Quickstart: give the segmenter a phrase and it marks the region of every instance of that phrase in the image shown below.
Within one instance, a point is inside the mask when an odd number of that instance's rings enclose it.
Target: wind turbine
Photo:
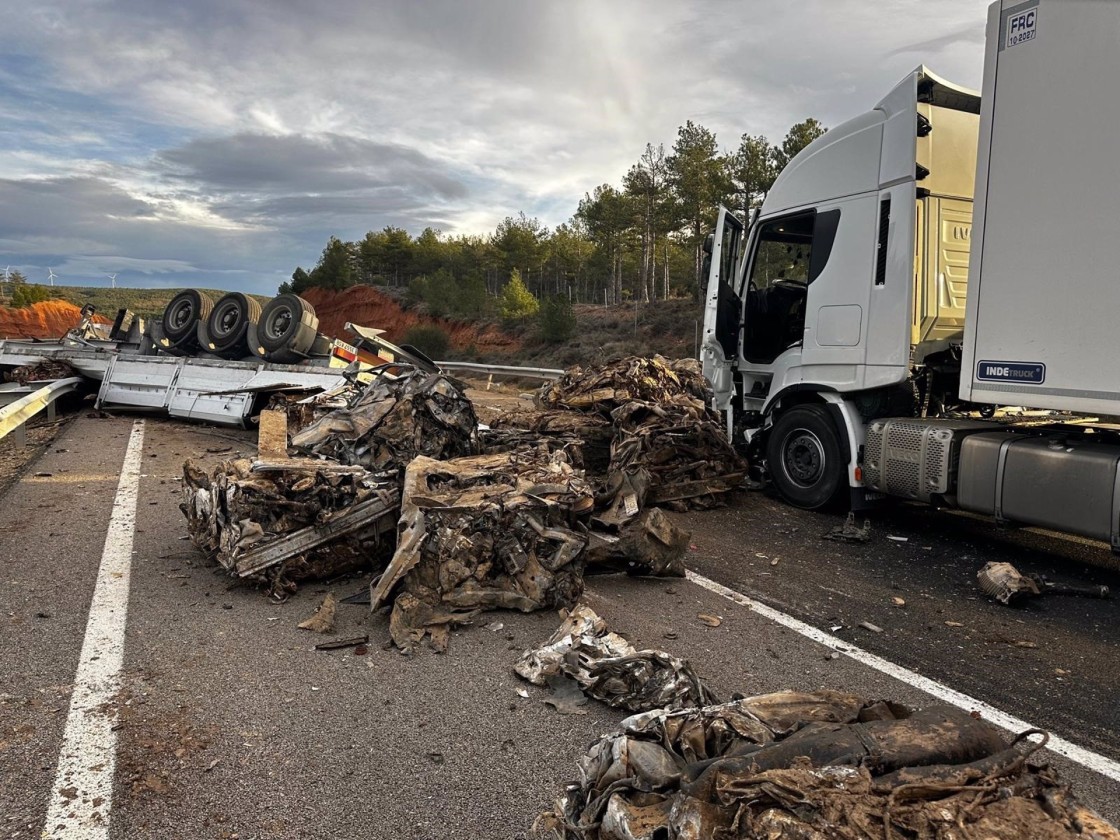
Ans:
[[[105,275],[111,280],[111,287],[115,290],[115,280],[117,276],[117,272],[112,274]]]
[[[54,273],[52,268],[49,267],[48,270],[50,286],[54,287],[54,281],[56,277]]]

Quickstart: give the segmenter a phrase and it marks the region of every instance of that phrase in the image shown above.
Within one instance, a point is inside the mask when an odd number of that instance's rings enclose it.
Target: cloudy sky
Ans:
[[[352,240],[391,224],[416,234],[429,225],[451,234],[491,232],[503,217],[522,211],[551,227],[570,218],[582,194],[603,182],[617,183],[648,142],[672,145],[677,127],[689,118],[713,130],[724,148],[733,148],[744,131],[780,140],[791,124],[811,115],[831,126],[869,107],[920,62],[961,85],[980,86],[986,2],[979,0],[511,0],[334,0],[314,3],[289,0],[70,0],[0,0],[0,267],[20,268],[32,281],[46,281],[49,266],[65,285],[107,284],[112,272],[121,286],[205,286],[270,293],[298,264],[311,267],[330,234]]]

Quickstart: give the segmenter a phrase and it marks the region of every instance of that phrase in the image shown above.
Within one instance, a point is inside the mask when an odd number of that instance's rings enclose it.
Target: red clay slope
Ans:
[[[80,308],[66,301],[58,300],[50,300],[33,304],[29,307],[17,308],[0,306],[0,338],[41,338],[50,339],[59,338],[80,322]],[[100,316],[94,316],[95,323],[111,324],[111,321]]]
[[[420,325],[437,325],[450,336],[452,350],[464,350],[472,346],[482,353],[509,353],[520,349],[520,341],[504,333],[494,324],[476,324],[428,317],[411,310],[405,310],[393,298],[370,286],[355,286],[340,292],[313,288],[300,295],[313,305],[320,320],[319,331],[329,336],[349,340],[350,336],[345,329],[345,322],[386,330],[385,338],[394,343],[402,343],[409,328]]]

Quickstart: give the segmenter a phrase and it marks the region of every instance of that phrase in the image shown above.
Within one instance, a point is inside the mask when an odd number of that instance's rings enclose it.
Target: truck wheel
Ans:
[[[297,353],[306,353],[315,337],[318,320],[311,304],[294,294],[282,294],[272,299],[262,310],[257,327],[257,338],[259,345],[267,351],[293,350]]]
[[[779,416],[770,432],[767,443],[767,456],[768,470],[774,484],[785,499],[797,507],[813,510],[823,508],[839,501],[847,488],[846,469],[836,428],[824,409],[815,405],[806,405],[793,408]]]
[[[247,335],[249,324],[258,322],[261,312],[261,306],[255,300],[242,293],[234,292],[225,295],[215,304],[206,322],[206,334],[209,338],[209,346],[203,347],[225,358],[238,358],[248,354]]]
[[[213,300],[205,293],[195,289],[188,289],[176,294],[165,308],[162,321],[163,333],[171,345],[178,345],[193,335],[199,322],[205,322],[214,307]]]

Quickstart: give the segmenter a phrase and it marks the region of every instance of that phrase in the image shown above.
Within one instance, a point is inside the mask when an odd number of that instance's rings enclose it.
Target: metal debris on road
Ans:
[[[843,525],[833,527],[828,533],[821,535],[823,539],[841,542],[864,543],[870,540],[871,525],[869,520],[865,519],[862,526],[857,526],[855,512],[849,512]]]
[[[561,408],[593,412],[609,417],[615,409],[633,401],[656,403],[680,396],[689,397],[705,405],[711,403],[711,391],[697,361],[691,358],[672,361],[657,355],[651,357],[629,357],[587,369],[577,366],[568,369],[563,376],[542,386],[534,398],[541,408]]]
[[[1044,576],[1036,574],[1023,575],[1012,564],[1004,562],[988,562],[977,574],[978,585],[984,593],[1005,605],[1014,605],[1020,602],[1045,595],[1075,595],[1098,598],[1110,598],[1109,586],[1097,585],[1066,585],[1050,583]]]
[[[320,651],[326,651],[342,649],[353,647],[360,647],[369,644],[369,636],[367,634],[362,636],[320,643],[315,645],[315,650]]]
[[[582,593],[587,538],[576,526],[591,513],[594,501],[590,487],[559,451],[549,454],[538,451],[487,455],[439,461],[421,455],[406,467],[397,549],[387,569],[371,587],[371,610],[396,598],[392,621],[408,633],[393,633],[395,643],[406,648],[415,643],[414,632],[423,630],[422,618],[404,614],[399,603],[403,593],[441,610],[510,609],[524,611],[571,606]]]
[[[525,651],[514,666],[515,674],[536,685],[551,685],[556,678],[563,677],[574,681],[586,695],[616,708],[638,711],[662,708],[675,708],[715,702],[715,696],[699,678],[688,663],[660,650],[638,650],[621,636],[608,630],[605,621],[586,605],[580,605],[571,611],[558,629],[541,647]]]
[[[299,628],[322,634],[334,631],[337,602],[333,595],[328,593],[312,616],[298,624]]]
[[[589,565],[608,568],[636,576],[646,575],[676,577],[685,577],[684,557],[687,552],[691,534],[679,528],[658,508],[649,508],[641,513],[637,518],[623,527],[617,536],[597,531],[590,531],[587,561]]]
[[[994,727],[962,710],[940,704],[915,712],[897,704],[829,691],[806,693],[787,691],[707,707],[639,713],[623,721],[618,732],[599,739],[579,761],[579,776],[534,828],[561,840],[650,840],[661,837],[689,838],[748,837],[854,840],[865,838],[1032,837],[1120,840],[1117,830],[1081,803],[1038,753],[1047,736],[1032,730],[1006,742]]]
[[[415,372],[400,377],[380,376],[362,390],[356,391],[345,407],[334,410],[296,433],[291,444],[298,450],[344,464],[359,465],[375,473],[399,476],[413,458],[421,455],[442,460],[476,454],[478,421],[474,408],[459,383],[444,375]]]
[[[664,504],[679,508],[713,506],[721,495],[742,486],[748,465],[727,440],[719,416],[711,407],[711,392],[694,359],[669,361],[659,356],[626,358],[590,368],[573,367],[559,379],[543,386],[536,396],[537,405],[546,412],[571,412],[583,419],[570,423],[569,430],[597,419],[594,430],[600,432],[608,419],[611,431],[609,459],[604,475],[588,462],[589,473],[606,487],[617,487],[638,481],[644,486],[641,492],[630,491],[632,516],[645,504]],[[635,478],[639,470],[645,471],[646,477]]]
[[[247,459],[225,461],[208,473],[190,458],[184,463],[183,500],[180,506],[187,519],[189,535],[195,545],[234,575],[261,579],[276,593],[293,591],[298,581],[356,570],[388,557],[391,550],[391,533],[397,520],[398,489],[362,469],[323,462],[311,465],[295,463],[292,470],[256,471],[254,462]]]

